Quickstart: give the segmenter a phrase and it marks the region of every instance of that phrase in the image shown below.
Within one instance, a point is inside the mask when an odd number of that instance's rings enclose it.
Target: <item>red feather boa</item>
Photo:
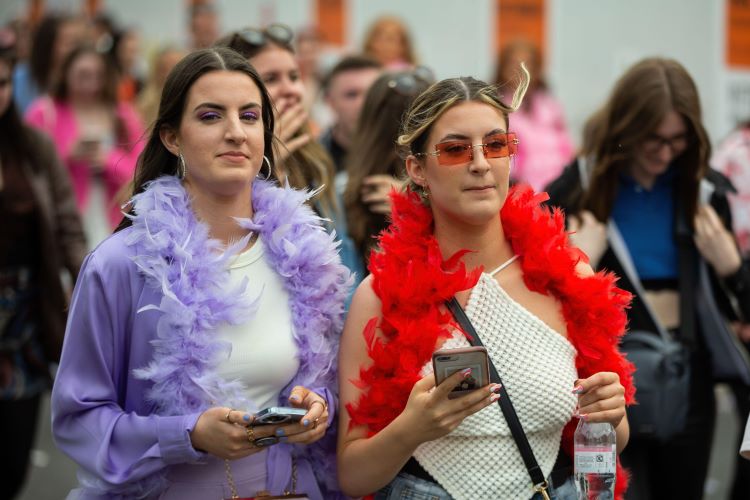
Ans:
[[[382,320],[372,319],[364,330],[369,355],[374,362],[367,368],[361,368],[357,385],[363,392],[358,402],[347,406],[353,426],[366,425],[370,435],[377,433],[401,413],[422,367],[431,357],[439,340],[448,338],[457,326],[442,304],[456,293],[475,286],[482,269],[468,271],[462,261],[464,250],[444,261],[434,235],[431,211],[421,203],[416,193],[393,194],[392,225],[380,235],[380,251],[371,255],[369,268],[373,276],[372,287],[382,303]],[[614,275],[602,272],[586,277],[579,276],[574,268],[587,257],[569,244],[561,210],[551,212],[540,204],[547,199],[546,193],[536,194],[527,186],[516,186],[510,190],[500,214],[504,231],[520,261],[526,286],[533,291],[552,295],[560,302],[567,327],[568,338],[577,350],[576,365],[580,377],[585,378],[597,372],[608,371],[619,373],[628,404],[633,403],[635,390],[632,381],[633,366],[618,350],[618,343],[625,330],[627,321],[625,310],[631,298],[630,294],[616,287]],[[564,428],[561,447],[572,457],[572,438],[577,422],[574,418]],[[621,499],[627,484],[627,474],[618,462],[616,497]],[[375,335],[376,327],[382,332],[382,339]]]

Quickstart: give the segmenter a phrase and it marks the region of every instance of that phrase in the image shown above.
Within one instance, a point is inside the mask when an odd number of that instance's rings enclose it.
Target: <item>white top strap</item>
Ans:
[[[509,266],[519,258],[518,254],[514,256],[489,273],[490,276],[493,276]]]

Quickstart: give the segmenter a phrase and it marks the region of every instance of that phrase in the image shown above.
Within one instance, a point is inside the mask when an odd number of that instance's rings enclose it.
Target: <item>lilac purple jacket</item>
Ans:
[[[163,176],[134,198],[136,215],[132,226],[109,237],[86,258],[73,296],[61,362],[52,394],[53,435],[58,446],[78,463],[83,498],[156,498],[168,484],[166,474],[171,466],[205,462],[207,457],[192,447],[189,435],[202,411],[212,406],[255,409],[252,402],[244,399],[242,387],[236,382],[222,380],[214,371],[228,348],[210,334],[222,322],[238,323],[252,318],[254,303],[244,297],[244,290],[229,288],[226,263],[248,242],[242,241],[221,253],[218,241],[209,239],[207,226],[197,221],[179,180]],[[331,425],[336,407],[336,352],[343,319],[343,304],[351,282],[348,272],[340,263],[332,236],[321,229],[318,219],[306,205],[306,193],[256,180],[253,187],[254,220],[238,219],[239,225],[260,233],[268,263],[281,274],[290,296],[296,341],[300,354],[300,369],[279,398],[285,402],[293,385],[303,385],[328,398]],[[326,438],[310,446],[274,445],[267,454],[267,488],[276,494],[289,487],[293,455],[298,469],[298,489],[313,499],[336,498],[334,425],[330,426]]]

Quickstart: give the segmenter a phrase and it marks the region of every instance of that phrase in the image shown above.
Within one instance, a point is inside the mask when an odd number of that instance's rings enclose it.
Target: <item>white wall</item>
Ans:
[[[354,43],[354,47],[360,48],[368,26],[378,17],[385,14],[395,14],[404,19],[411,31],[420,62],[434,69],[438,78],[461,76],[473,76],[487,79],[491,77],[494,63],[494,8],[495,2],[491,0],[414,0],[350,0],[351,9],[348,36]]]
[[[657,55],[675,58],[684,65],[696,81],[702,101],[705,122],[714,140],[726,130],[721,110],[723,43],[723,3],[715,0],[631,0],[627,1],[607,0],[548,0],[550,6],[549,49],[550,58],[548,72],[555,91],[567,110],[568,120],[574,131],[578,132],[586,118],[605,99],[618,76],[631,64],[644,57]]]

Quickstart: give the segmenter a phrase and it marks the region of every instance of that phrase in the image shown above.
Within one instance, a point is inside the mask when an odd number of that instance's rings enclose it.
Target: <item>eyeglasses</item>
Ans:
[[[435,76],[431,69],[425,66],[416,66],[413,70],[401,72],[394,75],[394,77],[388,81],[388,87],[394,90],[400,94],[409,97],[414,95],[421,89],[424,84],[431,85],[435,80]]]
[[[448,141],[436,144],[434,152],[418,153],[414,155],[418,157],[429,155],[436,156],[439,165],[449,166],[467,163],[473,160],[473,152],[474,148],[481,146],[486,159],[509,157],[517,153],[519,141],[514,133],[508,133],[499,133],[488,136],[485,143],[473,145],[465,141]]]
[[[664,146],[668,146],[672,154],[676,156],[684,151],[688,144],[688,137],[686,133],[683,133],[669,138],[665,138],[655,134],[649,135],[642,143],[644,150],[647,154],[657,154],[661,152]]]
[[[236,34],[244,41],[254,47],[261,47],[267,44],[269,40],[285,45],[289,45],[293,38],[293,31],[289,26],[279,23],[273,23],[262,29],[248,27],[241,30]]]

